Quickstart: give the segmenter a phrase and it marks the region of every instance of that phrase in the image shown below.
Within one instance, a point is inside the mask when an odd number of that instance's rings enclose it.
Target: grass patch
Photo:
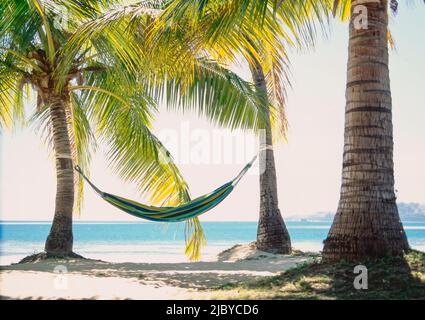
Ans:
[[[286,271],[277,276],[267,277],[256,281],[240,284],[227,284],[212,293],[213,298],[222,299],[425,299],[425,253],[413,250],[402,257],[390,257],[372,261],[366,261],[362,263],[352,263],[342,262],[335,264],[325,264],[316,259],[314,263],[306,263]],[[356,276],[353,271],[355,265],[359,264],[366,265],[368,272],[368,290],[355,290],[353,283]]]

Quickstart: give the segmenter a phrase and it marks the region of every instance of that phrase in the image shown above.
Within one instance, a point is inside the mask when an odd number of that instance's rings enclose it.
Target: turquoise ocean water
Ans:
[[[184,224],[165,224],[130,222],[107,223],[95,222],[76,222],[74,226],[74,251],[86,257],[114,262],[182,262],[187,261],[183,253],[184,249]],[[0,265],[16,262],[24,256],[41,251],[50,228],[50,224],[42,222],[1,222],[0,227]],[[255,240],[257,222],[203,222],[204,229],[207,237],[207,245],[203,251],[203,261],[213,260],[218,253],[236,244],[247,243]],[[306,251],[320,251],[322,247],[322,241],[326,236],[330,226],[331,222],[293,221],[288,221],[287,225],[292,241],[293,247]],[[425,251],[425,223],[405,223],[404,224],[411,246],[419,250]]]

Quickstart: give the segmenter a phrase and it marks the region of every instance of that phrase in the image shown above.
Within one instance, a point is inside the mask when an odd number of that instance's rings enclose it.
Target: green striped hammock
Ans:
[[[197,218],[200,215],[212,209],[220,203],[232,192],[234,188],[246,173],[255,161],[257,157],[256,155],[240,172],[234,179],[224,184],[210,193],[199,197],[181,205],[172,207],[168,206],[160,207],[146,205],[115,195],[102,191],[98,188],[87,178],[78,165],[74,168],[87,182],[102,199],[121,210],[136,217],[151,221],[162,222],[178,222],[190,220],[186,227],[193,229],[194,234],[188,242],[187,240],[186,254],[191,256],[191,260],[195,260],[199,259],[199,248],[205,241],[203,236],[202,229]]]

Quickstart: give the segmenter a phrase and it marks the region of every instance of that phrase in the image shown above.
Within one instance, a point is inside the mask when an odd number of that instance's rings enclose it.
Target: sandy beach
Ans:
[[[262,277],[275,275],[298,264],[310,261],[312,258],[307,255],[274,255],[255,250],[252,244],[235,246],[219,254],[216,261],[191,263],[115,263],[93,260],[48,260],[34,263],[18,264],[7,266],[2,266],[0,272],[0,295],[2,299],[207,299],[213,297],[213,288],[225,284],[251,281]]]

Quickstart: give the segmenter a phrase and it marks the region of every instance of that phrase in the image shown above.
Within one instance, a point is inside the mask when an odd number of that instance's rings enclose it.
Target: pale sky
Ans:
[[[276,145],[275,153],[278,176],[279,202],[284,218],[321,211],[335,211],[339,196],[343,140],[344,104],[348,30],[345,24],[335,23],[329,39],[320,38],[314,52],[291,55],[293,80],[293,88],[289,90],[289,97],[287,109],[289,122],[288,143]],[[391,21],[391,30],[397,46],[396,51],[391,52],[390,62],[393,105],[395,152],[394,156],[396,185],[398,201],[425,203],[425,80],[425,43],[422,32],[425,28],[425,6],[407,7],[401,3],[398,16]],[[233,178],[243,166],[255,153],[255,139],[250,133],[240,132],[234,133],[214,127],[207,121],[188,114],[162,112],[157,117],[155,131],[174,155],[194,197],[208,192]],[[0,220],[51,220],[54,210],[55,182],[53,161],[48,156],[47,148],[31,128],[13,133],[4,133],[1,137],[0,188]],[[200,220],[257,220],[259,203],[258,176],[254,168],[241,182],[229,197],[216,208],[202,216]],[[107,163],[101,152],[97,153],[92,164],[92,178],[102,190],[140,201],[135,185],[121,182],[107,167]],[[85,205],[81,216],[76,220],[137,220],[102,201],[92,190],[87,187]],[[201,141],[204,145],[210,141],[211,149],[200,149]],[[233,155],[228,148],[237,148]],[[242,74],[246,74],[247,70],[238,70]],[[222,154],[226,155],[226,159],[219,159]]]

